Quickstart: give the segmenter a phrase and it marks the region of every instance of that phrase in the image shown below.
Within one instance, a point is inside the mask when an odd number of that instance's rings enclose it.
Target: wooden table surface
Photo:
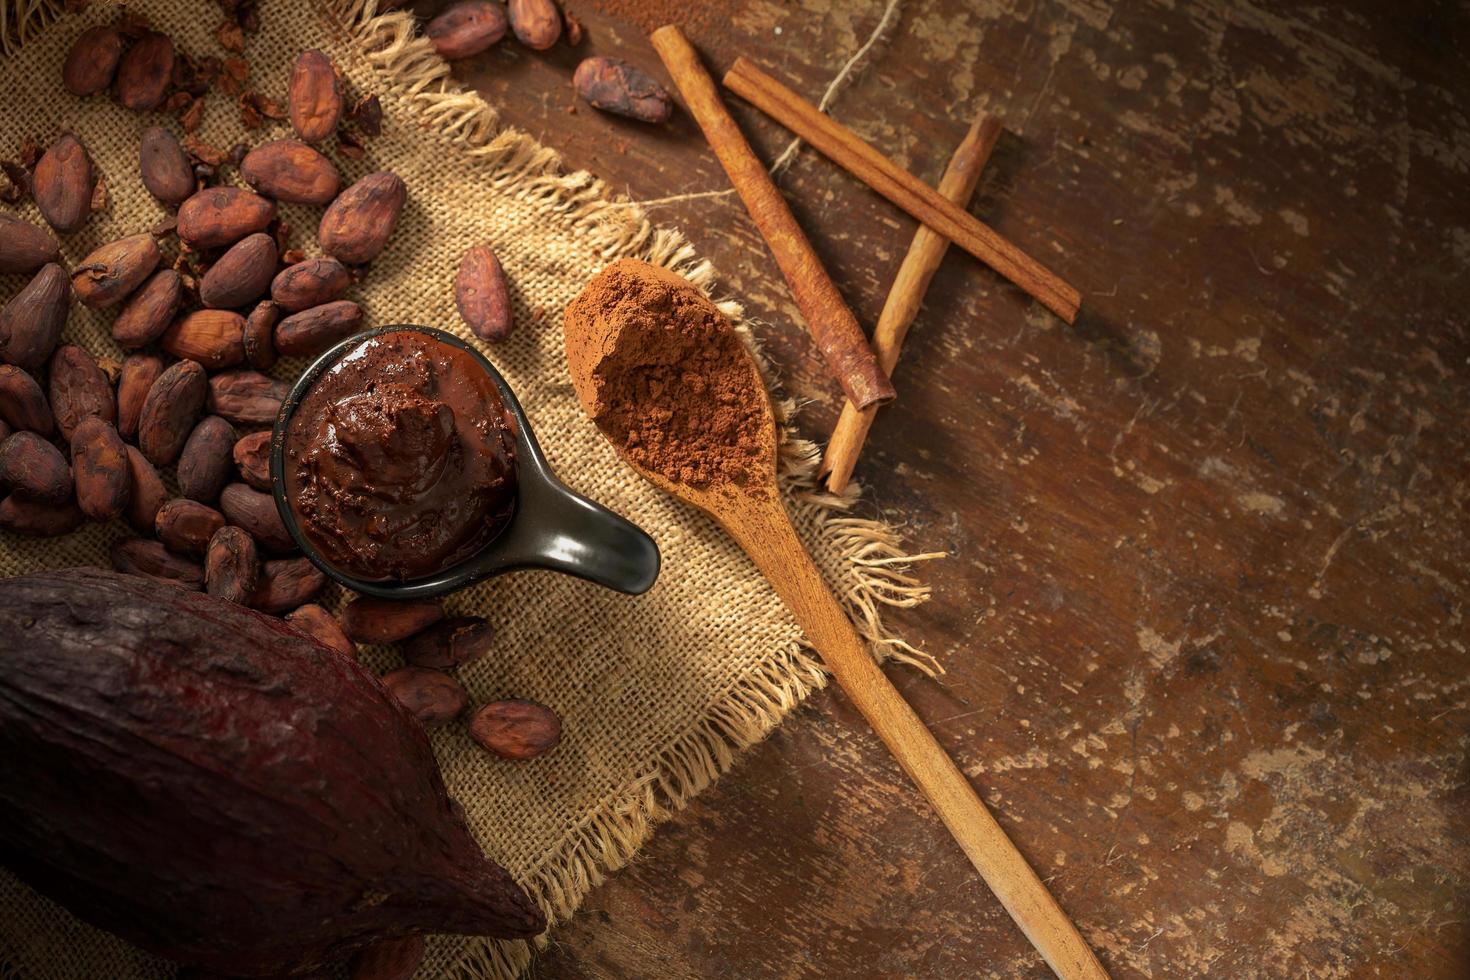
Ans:
[[[901,400],[881,414],[860,469],[867,509],[906,524],[913,545],[953,555],[927,569],[935,600],[891,619],[948,668],[938,680],[898,666],[888,672],[965,769],[1115,976],[1460,977],[1470,966],[1467,587],[1467,267],[1470,263],[1470,30],[1455,4],[1108,3],[1104,0],[907,0],[898,21],[829,111],[931,184],[978,109],[996,111],[1008,125],[972,210],[1081,288],[1084,313],[1069,329],[963,253],[945,259],[895,378]],[[638,861],[597,889],[534,967],[542,977],[1040,977],[1048,972],[841,694],[820,694],[651,840]],[[884,1],[568,0],[589,31],[582,48],[537,55],[509,43],[456,69],[517,124],[637,199],[697,196],[653,206],[655,220],[682,228],[756,318],[794,393],[812,401],[804,427],[825,436],[838,404],[774,265],[688,115],[659,130],[609,118],[574,102],[568,78],[578,58],[594,51],[625,57],[665,77],[643,33],[667,16],[681,21],[717,76],[742,53],[814,101],[881,17]],[[862,322],[874,322],[915,223],[807,149],[779,182]],[[787,135],[740,103],[734,112],[764,159],[774,159]]]

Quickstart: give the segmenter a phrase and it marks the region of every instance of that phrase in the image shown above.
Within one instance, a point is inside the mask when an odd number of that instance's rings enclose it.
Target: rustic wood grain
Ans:
[[[897,31],[834,102],[831,114],[930,184],[981,107],[1007,123],[971,212],[1074,283],[1088,300],[1075,327],[1063,326],[967,256],[951,250],[931,288],[895,379],[905,396],[878,418],[858,472],[871,509],[905,522],[915,542],[954,553],[930,574],[936,601],[894,620],[949,668],[939,681],[889,669],[1116,976],[1457,977],[1467,971],[1469,653],[1465,613],[1470,386],[1465,269],[1470,260],[1470,77],[1465,16],[1452,4],[1285,6],[1258,1],[1112,5],[1101,0],[908,0]],[[636,863],[600,886],[534,965],[540,977],[1045,977],[1045,969],[850,705],[823,693],[655,836]],[[793,393],[813,400],[806,427],[825,434],[839,403],[768,256],[687,114],[653,131],[575,104],[568,79],[580,55],[611,52],[664,77],[638,28],[572,0],[589,33],[581,49],[535,54],[509,43],[456,69],[521,126],[640,199],[703,195],[653,207],[657,219],[683,228],[752,312]],[[729,1],[685,28],[715,72],[748,55],[814,100],[880,17],[878,0]],[[872,324],[915,224],[808,149],[779,183],[860,321]],[[747,106],[731,106],[759,155],[774,160],[787,136]]]

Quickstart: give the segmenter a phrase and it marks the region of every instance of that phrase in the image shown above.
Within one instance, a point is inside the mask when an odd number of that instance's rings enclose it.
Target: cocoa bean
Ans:
[[[183,281],[179,273],[172,269],[162,269],[155,272],[135,291],[112,324],[112,337],[124,348],[140,348],[156,341],[169,327],[177,310],[182,306],[185,296]]]
[[[55,262],[59,255],[59,242],[49,230],[8,214],[0,214],[0,274],[29,274],[46,264]]]
[[[441,605],[436,600],[416,600],[400,601],[357,596],[345,607],[342,618],[344,630],[350,638],[358,642],[379,644],[399,642],[422,631],[442,619],[444,615]]]
[[[664,123],[672,116],[673,102],[668,91],[646,72],[621,59],[601,56],[584,59],[576,69],[573,79],[576,94],[596,108],[647,123]]]
[[[461,262],[454,283],[454,296],[456,305],[463,319],[477,337],[488,342],[499,342],[509,337],[514,325],[507,281],[500,263],[489,247],[481,245],[467,250]]]
[[[204,368],[193,360],[182,360],[168,367],[153,384],[145,400],[138,427],[138,445],[145,457],[155,465],[167,465],[174,462],[200,413],[208,390],[208,382]]]
[[[48,369],[49,382],[48,389],[50,405],[62,438],[70,442],[76,428],[85,417],[96,416],[115,424],[117,415],[115,398],[111,384],[90,352],[76,345],[66,344],[57,348],[50,359]]]
[[[128,356],[123,364],[117,391],[117,429],[126,441],[136,439],[139,420],[144,402],[151,387],[163,370],[163,360],[157,355],[142,353],[135,353]]]
[[[248,604],[254,608],[273,615],[280,615],[312,601],[326,584],[326,577],[306,558],[270,560],[263,562],[257,586]]]
[[[141,533],[154,533],[156,514],[168,497],[168,493],[158,472],[135,446],[127,446],[127,461],[130,487],[128,508],[126,516],[130,524]]]
[[[533,50],[546,50],[553,46],[560,37],[562,25],[560,13],[553,0],[509,0],[507,11],[511,28],[520,42]]]
[[[145,188],[158,200],[176,208],[196,192],[196,181],[192,166],[183,148],[171,133],[162,127],[156,126],[148,129],[142,134],[140,148],[140,175]]]
[[[69,498],[61,504],[29,500],[13,493],[0,502],[0,530],[34,537],[51,537],[71,532],[84,523],[85,518],[74,499]]]
[[[555,713],[545,706],[530,700],[508,699],[484,704],[473,713],[469,722],[469,733],[476,742],[494,754],[507,759],[523,760],[540,756],[559,743],[562,723]]]
[[[94,309],[110,307],[124,300],[157,268],[161,255],[156,240],[145,231],[102,246],[84,258],[71,272],[72,289],[83,304]]]
[[[494,633],[488,621],[481,617],[459,616],[443,620],[410,638],[404,645],[403,654],[406,661],[420,667],[444,670],[472,662],[484,656],[492,644]]]
[[[440,671],[410,666],[391,671],[381,677],[382,684],[408,712],[416,717],[425,728],[430,729],[442,726],[457,718],[467,708],[469,699],[464,688],[457,679]]]
[[[118,541],[111,550],[111,562],[114,569],[121,573],[142,576],[190,590],[201,590],[204,584],[203,568],[197,563],[169,552],[161,542],[136,538]]]
[[[585,28],[581,21],[570,11],[564,11],[563,16],[565,29],[563,35],[567,45],[574,48],[580,45],[585,35]]]
[[[467,0],[447,7],[425,25],[423,32],[440,56],[449,60],[467,58],[484,52],[504,37],[508,24],[505,9],[500,3],[493,3],[488,0]]]
[[[63,86],[70,93],[83,97],[97,94],[111,85],[124,49],[124,40],[115,26],[99,25],[83,31],[73,43],[63,64],[62,73]]]
[[[355,659],[357,655],[356,645],[346,636],[336,618],[321,606],[309,602],[287,614],[284,618],[291,625],[321,644],[350,659]]]
[[[260,425],[273,424],[282,403],[290,389],[286,383],[274,380],[258,372],[246,370],[225,371],[208,379],[208,410],[237,425]]]
[[[288,356],[319,354],[360,328],[362,320],[362,310],[355,301],[339,300],[293,314],[278,322],[274,332],[274,346],[280,354]]]
[[[130,499],[131,485],[126,446],[112,423],[93,416],[83,420],[77,427],[71,439],[71,452],[77,504],[88,519],[106,521],[122,515]]]
[[[44,365],[54,350],[68,318],[71,295],[71,285],[66,273],[59,264],[51,263],[42,267],[29,282],[0,309],[0,359],[32,373]]]
[[[14,430],[27,430],[49,438],[55,431],[54,417],[46,398],[38,383],[30,374],[18,367],[7,364],[0,366],[0,417]]]
[[[75,231],[83,225],[90,214],[94,180],[93,163],[84,145],[73,134],[65,133],[49,148],[37,164],[32,176],[33,195],[38,208],[47,222],[56,230],[67,233]]]
[[[282,202],[324,206],[335,198],[341,186],[341,176],[332,161],[310,146],[297,140],[283,139],[263,144],[250,151],[241,162],[240,173],[243,179],[261,193]]]
[[[250,191],[233,187],[215,187],[202,190],[192,195],[179,207],[177,229],[180,238],[195,248],[214,248],[229,245],[248,235],[265,229],[275,215],[275,203]]]
[[[271,284],[271,298],[285,311],[295,313],[339,299],[350,283],[349,271],[337,260],[328,256],[305,260],[290,266],[278,273]]]
[[[421,935],[413,935],[401,938],[381,940],[371,943],[356,954],[351,963],[348,980],[412,980],[424,960],[426,948],[425,938]]]
[[[135,111],[147,111],[159,108],[163,103],[173,71],[175,58],[174,46],[170,38],[160,33],[150,31],[133,43],[122,57],[116,73],[115,92],[118,102],[126,108]]]
[[[262,548],[274,554],[294,551],[296,546],[280,516],[272,495],[254,489],[242,483],[232,483],[225,487],[219,498],[220,508],[230,523],[246,530]],[[285,607],[289,609],[308,601],[304,598]]]
[[[63,454],[53,445],[33,432],[22,431],[11,434],[0,446],[0,486],[8,487],[16,495],[25,499],[54,504],[60,503],[71,497],[73,490],[73,474]]]
[[[274,328],[280,316],[280,307],[270,299],[258,304],[246,319],[242,337],[246,364],[260,371],[269,370],[278,359],[273,340]]]
[[[243,333],[245,321],[241,315],[230,310],[205,309],[194,311],[176,319],[161,337],[160,344],[164,350],[179,357],[195,361],[212,371],[240,364],[244,359]]]
[[[210,594],[238,604],[246,604],[254,593],[258,585],[260,564],[255,540],[242,528],[231,525],[216,530],[207,547],[205,567],[206,591]]]
[[[236,442],[232,454],[237,469],[245,482],[257,490],[268,491],[272,489],[270,462],[272,433],[269,429],[244,436]]]
[[[276,243],[271,235],[261,232],[247,236],[227,250],[206,273],[200,283],[199,294],[201,302],[207,307],[224,309],[242,306],[254,302],[267,290],[275,274],[278,255]]]
[[[318,240],[324,252],[349,265],[360,265],[371,261],[382,251],[391,235],[405,202],[407,188],[398,176],[389,172],[379,172],[365,176],[342,192],[323,214],[318,233]]]
[[[159,540],[172,551],[178,554],[203,557],[214,534],[225,526],[225,519],[220,512],[198,501],[182,498],[176,498],[165,502],[155,515],[155,531]]]
[[[0,442],[2,442],[16,431],[0,417]]]
[[[229,422],[218,416],[210,415],[201,420],[194,428],[184,445],[178,461],[177,478],[181,494],[187,499],[209,503],[217,499],[221,490],[230,480],[232,468],[232,452],[237,439],[236,431]]]
[[[341,84],[331,60],[320,50],[308,50],[299,55],[293,67],[288,86],[288,115],[292,126],[301,139],[313,143],[326,140],[335,130],[342,111],[342,99]]]

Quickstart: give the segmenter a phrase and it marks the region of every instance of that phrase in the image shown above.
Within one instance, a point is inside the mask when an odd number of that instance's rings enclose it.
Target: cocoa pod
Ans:
[[[413,980],[425,957],[426,943],[423,935],[413,935],[400,938],[377,941],[367,946],[357,953],[351,962],[348,980]]]
[[[207,405],[210,412],[221,416],[237,425],[260,425],[273,424],[282,403],[289,391],[289,385],[272,379],[256,371],[235,370],[221,373],[209,378]]]
[[[500,263],[489,247],[484,245],[471,248],[463,257],[454,282],[454,296],[456,305],[463,319],[477,337],[488,342],[498,342],[510,337],[514,324],[507,281]]]
[[[113,568],[121,573],[146,577],[168,584],[196,591],[202,589],[204,584],[203,568],[197,563],[169,552],[161,542],[136,538],[118,541],[112,548],[110,557]]]
[[[445,617],[442,607],[436,600],[414,600],[400,601],[360,596],[352,600],[344,609],[342,619],[344,631],[356,642],[380,644],[396,643],[424,630]]]
[[[579,96],[597,109],[649,123],[664,123],[672,116],[673,102],[668,91],[646,72],[621,59],[600,56],[584,59],[578,66],[573,77],[574,89]]]
[[[123,38],[115,26],[99,25],[83,31],[72,44],[62,67],[63,88],[74,95],[83,97],[97,94],[111,85],[124,49]]]
[[[280,307],[270,299],[258,303],[246,319],[242,336],[245,360],[249,366],[260,371],[270,370],[278,358],[273,339],[274,329],[280,315]]]
[[[340,81],[331,60],[320,50],[306,50],[299,55],[293,67],[288,84],[288,115],[292,126],[301,139],[313,143],[327,139],[335,130],[342,111],[342,94]]]
[[[29,500],[54,504],[60,503],[71,497],[73,490],[73,474],[63,454],[53,445],[33,432],[21,431],[11,434],[0,446],[0,486],[8,487],[15,495]]]
[[[228,249],[205,274],[200,283],[199,292],[200,300],[205,306],[222,309],[243,306],[256,300],[267,290],[275,274],[278,255],[275,239],[269,234],[261,232],[246,237]]]
[[[561,34],[562,25],[560,13],[553,0],[509,0],[507,11],[511,28],[519,42],[535,50],[545,50],[555,45]]]
[[[139,163],[142,182],[151,195],[165,204],[176,207],[193,195],[197,189],[194,171],[184,150],[175,137],[163,127],[155,126],[145,130],[141,137]]]
[[[151,534],[154,530],[157,511],[168,498],[168,493],[157,471],[135,446],[127,446],[127,461],[130,485],[129,500],[126,515],[129,522],[139,532]]]
[[[530,700],[508,699],[484,704],[473,713],[469,721],[469,733],[476,742],[494,754],[503,758],[521,760],[534,758],[543,754],[559,743],[562,723],[555,713],[545,706]]]
[[[504,37],[508,24],[505,8],[500,4],[482,0],[467,0],[447,7],[425,25],[423,32],[439,55],[448,60],[467,58],[484,52]]]
[[[216,500],[224,486],[230,481],[232,466],[232,452],[237,439],[236,431],[229,422],[218,416],[210,415],[201,420],[194,428],[185,443],[180,455],[177,468],[177,479],[181,494],[186,498],[207,503]]]
[[[271,285],[271,298],[285,311],[295,313],[340,299],[350,283],[350,274],[344,265],[334,258],[327,256],[305,260],[287,267],[277,274]]]
[[[170,550],[178,554],[203,557],[215,533],[225,526],[225,519],[220,512],[199,501],[182,498],[175,498],[164,503],[155,516],[155,531],[159,540]]]
[[[91,202],[95,180],[92,160],[85,147],[73,134],[65,133],[46,151],[37,164],[32,176],[32,187],[36,205],[47,222],[58,231],[69,233],[81,228],[91,212]]]
[[[118,102],[126,108],[135,111],[147,111],[159,108],[163,103],[172,76],[175,58],[174,45],[167,35],[150,31],[134,42],[122,57],[117,69],[114,91]]]
[[[481,617],[459,616],[443,620],[410,638],[403,647],[403,658],[413,665],[440,670],[445,670],[478,660],[488,651],[493,642],[494,632],[488,621]]]
[[[28,283],[0,308],[0,358],[7,363],[34,373],[44,364],[54,351],[69,315],[71,292],[70,280],[60,265],[51,263],[42,267]]]
[[[0,214],[0,274],[29,274],[49,263],[55,262],[59,255],[59,242],[49,230],[8,214]]]
[[[74,499],[69,498],[61,504],[29,500],[13,494],[0,501],[0,530],[23,535],[38,537],[51,537],[71,532],[85,522],[85,518]]]
[[[111,384],[90,352],[76,345],[66,344],[58,347],[49,361],[49,402],[62,438],[70,442],[76,428],[84,418],[95,416],[116,424],[116,401]]]
[[[326,576],[306,558],[268,560],[262,563],[258,584],[249,601],[251,607],[273,615],[280,615],[312,601],[326,584]]]
[[[215,532],[206,549],[205,577],[207,593],[238,604],[246,604],[254,593],[258,585],[260,564],[255,540],[242,528],[228,524]]]
[[[176,356],[194,361],[211,371],[237,365],[244,361],[243,333],[245,320],[241,315],[231,310],[204,309],[191,312],[175,320],[161,337],[160,344],[164,350]]]
[[[148,461],[156,465],[167,465],[174,462],[200,413],[208,390],[208,381],[204,367],[191,360],[182,360],[168,367],[153,384],[145,400],[138,427],[138,446]]]
[[[246,529],[262,548],[274,554],[294,551],[296,546],[280,516],[273,497],[268,493],[256,490],[242,483],[232,483],[225,487],[219,498],[220,507],[229,523]],[[288,610],[309,600],[304,598],[284,607]]]
[[[336,618],[320,605],[308,603],[287,614],[284,618],[291,625],[323,645],[348,658],[355,659],[357,655],[356,645],[346,636]]]
[[[135,439],[144,402],[151,387],[163,370],[163,360],[157,355],[142,353],[135,353],[128,356],[123,364],[117,391],[117,429],[126,441]]]
[[[195,248],[214,248],[229,245],[248,235],[265,229],[275,215],[275,203],[250,191],[233,187],[211,187],[193,194],[178,208],[177,231],[181,239]]]
[[[54,416],[44,394],[36,380],[27,372],[16,366],[0,364],[0,417],[14,430],[27,430],[48,438],[55,433]]]
[[[83,304],[94,309],[110,307],[126,299],[157,267],[162,255],[152,234],[144,232],[106,244],[85,257],[71,272],[72,289]]]
[[[272,489],[270,462],[272,433],[269,429],[244,436],[236,442],[232,454],[236,467],[245,483],[257,490],[268,491]]]
[[[240,176],[259,192],[278,201],[321,206],[336,198],[341,186],[340,173],[330,159],[305,143],[290,139],[282,139],[263,144],[250,151],[240,163]]]
[[[318,240],[324,252],[348,265],[360,265],[371,261],[382,251],[393,231],[406,199],[406,187],[398,176],[389,172],[377,172],[363,177],[341,193],[325,211],[319,225]]]
[[[415,716],[426,729],[439,727],[457,718],[468,706],[468,696],[462,684],[455,678],[440,671],[410,666],[391,671],[380,678],[384,686],[409,713]]]
[[[362,322],[362,310],[356,302],[339,300],[305,310],[287,317],[276,325],[274,333],[274,347],[280,354],[288,356],[319,354],[359,329]]]
[[[106,521],[122,515],[126,510],[130,497],[131,485],[126,446],[112,423],[94,416],[82,420],[71,438],[71,449],[76,501],[85,516],[94,521]]]
[[[172,322],[175,312],[183,305],[185,294],[182,279],[177,271],[165,268],[157,271],[135,291],[112,324],[112,337],[124,348],[139,348],[154,342],[165,333]]]

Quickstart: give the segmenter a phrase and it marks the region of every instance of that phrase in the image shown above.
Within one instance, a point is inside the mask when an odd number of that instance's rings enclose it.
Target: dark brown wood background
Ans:
[[[962,253],[945,259],[896,376],[901,400],[881,415],[859,471],[868,510],[906,524],[913,545],[953,555],[927,568],[935,601],[892,620],[948,668],[937,681],[900,667],[889,673],[965,769],[1115,975],[1460,976],[1467,970],[1467,688],[1467,274],[1470,258],[1470,31],[1457,4],[907,0],[898,24],[833,103],[832,114],[931,183],[978,109],[1000,113],[1008,126],[972,209],[1082,289],[1084,315],[1069,329]],[[1045,976],[1046,970],[885,752],[838,693],[821,694],[655,837],[637,862],[600,887],[534,966],[545,977]],[[651,206],[656,221],[682,228],[756,318],[794,393],[812,401],[804,426],[824,436],[838,403],[769,256],[687,114],[661,130],[605,117],[574,101],[568,78],[580,56],[621,55],[665,77],[643,33],[667,16],[681,21],[717,75],[743,53],[814,100],[878,21],[883,1],[568,0],[589,30],[584,46],[539,56],[508,42],[456,69],[517,124],[637,199],[700,196]],[[809,150],[779,182],[860,319],[872,324],[915,224]],[[767,161],[788,137],[738,102],[735,114]]]

